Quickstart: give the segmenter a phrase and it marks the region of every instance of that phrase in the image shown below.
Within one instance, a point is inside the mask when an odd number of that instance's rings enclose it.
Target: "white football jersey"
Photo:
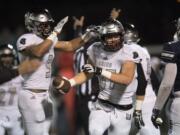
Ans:
[[[48,90],[50,85],[51,79],[51,70],[52,62],[54,58],[54,47],[56,43],[54,43],[49,50],[43,57],[41,61],[42,63],[40,67],[34,72],[27,75],[24,75],[23,77],[25,81],[24,82],[24,86],[22,86],[26,89],[37,89]],[[18,51],[21,51],[25,49],[30,46],[34,46],[39,44],[44,41],[43,40],[43,39],[39,37],[32,33],[28,33],[30,34],[25,34],[20,37],[17,42],[17,45]],[[21,55],[21,59],[28,59],[28,56],[25,56]]]
[[[135,63],[139,62],[140,59],[139,59],[137,54],[133,49],[132,47],[128,45],[124,45],[119,51],[115,52],[108,52],[103,49],[103,46],[101,42],[97,42],[88,48],[87,54],[88,54],[90,59],[93,63],[95,66],[111,71],[111,72],[120,73],[123,63],[128,60],[130,61],[134,61]],[[102,76],[99,76],[100,94],[99,92],[98,98],[109,101],[116,104],[122,104],[120,105],[126,104],[130,104],[134,101],[132,101],[132,97],[134,94],[136,90],[137,86],[136,73],[134,76],[134,80],[128,85],[129,86],[113,82],[106,78]]]
[[[0,109],[3,108],[12,108],[12,107],[17,109],[18,107],[17,102],[18,104],[18,94],[21,89],[22,89],[22,86],[23,78],[20,76],[17,77],[7,82],[2,84],[1,86],[0,84]]]

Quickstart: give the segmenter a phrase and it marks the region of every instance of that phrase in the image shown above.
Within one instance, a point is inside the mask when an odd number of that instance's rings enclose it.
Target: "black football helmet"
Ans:
[[[18,64],[18,60],[17,57],[16,52],[12,45],[8,44],[2,44],[4,45],[0,45],[0,64],[8,68],[12,68],[12,67],[17,65]]]
[[[101,39],[103,43],[104,47],[104,50],[109,51],[117,51],[123,47],[124,35],[125,32],[124,29],[123,25],[118,21],[116,20],[110,20],[106,21],[106,22],[102,24],[101,33]]]
[[[138,43],[140,40],[139,35],[137,30],[133,24],[126,24],[125,27],[125,33],[124,38],[124,42],[128,44],[131,43]]]
[[[52,30],[52,25],[54,21],[52,17],[51,16],[51,15],[47,9],[40,9],[40,10],[29,12],[28,11],[25,15],[25,25],[28,31],[32,32],[39,36],[43,38],[45,38],[50,35],[50,34]]]

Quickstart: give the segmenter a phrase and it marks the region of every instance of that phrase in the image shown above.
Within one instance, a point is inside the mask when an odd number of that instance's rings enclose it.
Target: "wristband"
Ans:
[[[136,100],[135,109],[136,110],[141,110],[143,102],[142,100]]]
[[[111,77],[112,73],[109,71],[102,69],[101,75],[109,79],[111,79]]]
[[[69,81],[71,86],[72,87],[76,85],[76,83],[74,79],[70,79]]]
[[[57,37],[57,33],[53,31],[47,38],[48,39],[52,41],[54,43],[55,42]]]

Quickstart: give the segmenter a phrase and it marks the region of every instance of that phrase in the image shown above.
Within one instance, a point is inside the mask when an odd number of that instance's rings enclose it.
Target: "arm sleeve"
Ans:
[[[0,84],[1,84],[10,80],[15,77],[19,75],[18,70],[19,69],[8,69],[4,67],[0,67],[0,75],[1,73],[0,78]]]
[[[147,86],[147,81],[143,70],[142,65],[141,63],[137,63],[137,74],[138,74],[137,78],[138,84],[137,88],[136,95],[143,96],[145,95],[145,91]]]
[[[163,107],[166,101],[170,94],[173,87],[177,72],[177,65],[174,63],[167,63],[165,67],[164,75],[159,89],[157,97],[155,104],[155,108],[161,110]]]

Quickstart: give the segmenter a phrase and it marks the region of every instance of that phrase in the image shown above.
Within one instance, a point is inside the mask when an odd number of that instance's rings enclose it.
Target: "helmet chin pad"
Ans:
[[[51,23],[49,22],[34,22],[36,27],[36,29],[34,29],[34,33],[38,35],[38,36],[45,37],[49,36],[52,30],[51,27]]]

